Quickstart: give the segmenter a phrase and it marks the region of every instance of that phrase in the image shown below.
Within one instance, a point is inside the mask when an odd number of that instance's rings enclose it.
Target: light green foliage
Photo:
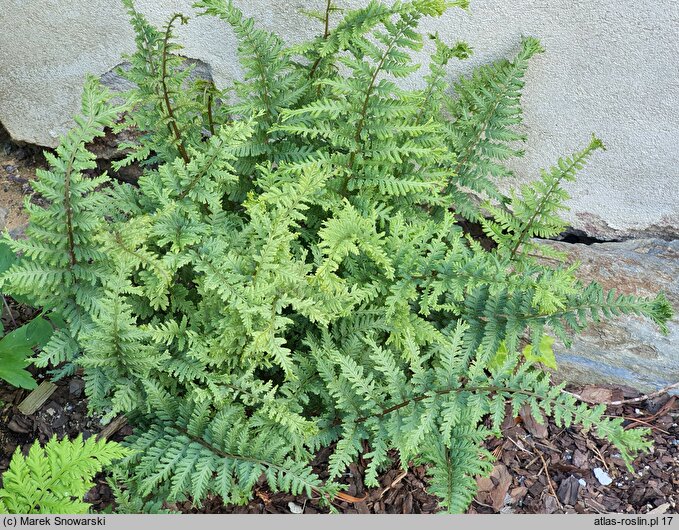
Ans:
[[[575,180],[576,172],[582,169],[595,150],[604,149],[603,142],[594,136],[589,145],[584,149],[569,157],[559,159],[558,163],[549,171],[543,171],[540,180],[522,187],[521,196],[513,192],[509,203],[496,206],[490,204],[486,206],[493,219],[481,219],[485,233],[495,241],[504,250],[508,250],[511,258],[515,258],[520,251],[524,252],[539,249],[537,245],[531,244],[530,240],[535,237],[552,238],[563,232],[568,225],[559,217],[561,211],[567,209],[565,203],[570,197],[561,185],[566,182]]]
[[[92,437],[84,441],[79,437],[72,441],[65,439],[58,441],[55,436],[43,447],[36,441],[25,458],[18,447],[12,458],[9,469],[3,474],[3,486],[0,490],[0,513],[27,514],[35,513],[52,514],[58,513],[73,514],[88,513],[90,505],[83,501],[83,497],[94,485],[93,479],[94,475],[113,462],[130,454],[130,450],[125,448],[114,442],[98,441]]]
[[[155,29],[126,1],[137,36],[137,50],[125,75],[138,86],[128,94],[126,125],[134,125],[140,136],[127,161],[140,160],[144,169],[137,186],[85,179],[79,172],[92,163],[82,145],[113,121],[114,109],[92,82],[86,86],[84,115],[35,186],[51,203],[46,208],[32,207],[28,241],[9,243],[31,259],[0,276],[9,293],[40,295],[44,306],[63,312],[68,328],[56,334],[39,361],[83,367],[92,410],[110,417],[124,412],[137,430],[127,443],[137,451],[125,461],[125,509],[152,510],[163,499],[202,501],[210,494],[220,494],[225,502],[246,503],[261,476],[273,491],[307,492],[329,500],[341,486],[336,482],[361,453],[369,462],[366,483],[372,487],[395,450],[404,468],[414,461],[429,464],[430,487],[448,511],[464,511],[476,491],[475,476],[490,471],[493,459],[482,443],[498,433],[509,403],[514,414],[527,404],[538,420],[549,414],[561,425],[579,424],[614,442],[627,462],[649,446],[642,431],[629,431],[552,386],[541,365],[553,365],[552,336],[567,339],[590,322],[623,314],[645,315],[662,327],[672,313],[666,300],[622,296],[576,280],[575,267],[548,265],[536,258],[542,247],[532,238],[553,236],[564,227],[558,216],[567,198],[561,184],[575,175],[600,142],[561,162],[533,185],[504,198],[494,180],[508,173],[502,162],[519,154],[520,93],[529,59],[542,50],[536,39],[525,38],[515,59],[483,67],[455,85],[456,94],[448,94],[446,63],[471,53],[463,42],[448,47],[438,36],[426,40],[416,30],[422,18],[441,15],[448,5],[441,0],[418,0],[387,5],[374,0],[340,18],[335,4],[329,1],[322,36],[293,48],[259,27],[228,0],[202,0],[195,5],[200,15],[219,16],[237,35],[244,78],[232,91],[192,82],[171,38],[176,15],[162,32]],[[435,47],[425,88],[407,91],[398,81],[417,70],[410,55],[428,43]],[[498,248],[488,252],[458,227],[458,215],[480,220]],[[322,482],[308,466],[316,450],[333,444],[328,481]],[[469,190],[485,195],[488,204],[478,207]]]

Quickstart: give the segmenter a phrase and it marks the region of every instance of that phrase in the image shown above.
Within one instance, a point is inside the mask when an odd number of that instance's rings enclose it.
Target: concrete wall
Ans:
[[[473,61],[451,68],[451,78],[477,64],[514,53],[520,36],[528,33],[541,39],[549,52],[533,61],[525,97],[526,127],[530,140],[526,159],[514,165],[524,181],[534,178],[541,167],[585,144],[594,131],[606,141],[610,150],[598,156],[572,189],[570,221],[574,227],[599,238],[623,238],[644,235],[672,238],[679,234],[679,6],[676,0],[641,2],[633,0],[512,0],[472,0],[472,12],[451,11],[440,19],[427,21],[424,31],[437,31],[450,42],[465,38],[477,52]],[[71,123],[70,118],[77,110],[83,77],[88,72],[103,75],[121,62],[121,54],[133,51],[133,36],[118,0],[0,0],[0,121],[15,139],[52,147]],[[186,55],[207,63],[217,84],[222,86],[238,75],[233,35],[221,22],[210,18],[195,18],[178,32],[186,47]],[[314,34],[318,28],[298,11],[322,7],[324,0],[236,0],[247,14],[256,16],[264,27],[276,30],[291,41]],[[138,8],[158,25],[175,10],[191,15],[190,0],[137,0]],[[365,0],[340,0],[345,7],[359,7]]]

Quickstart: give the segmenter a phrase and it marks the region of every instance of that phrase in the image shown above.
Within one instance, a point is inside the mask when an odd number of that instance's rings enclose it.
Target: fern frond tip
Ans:
[[[658,325],[661,331],[665,335],[669,333],[667,322],[673,318],[674,314],[674,309],[669,301],[663,292],[660,292],[651,302],[648,311],[649,316],[654,323]]]
[[[531,36],[524,36],[521,41],[522,49],[527,59],[531,58],[535,55],[546,52],[544,47],[539,39]]]
[[[590,143],[588,147],[589,150],[595,150],[599,149],[603,151],[606,151],[607,149],[603,141],[594,134],[592,134],[592,138]]]

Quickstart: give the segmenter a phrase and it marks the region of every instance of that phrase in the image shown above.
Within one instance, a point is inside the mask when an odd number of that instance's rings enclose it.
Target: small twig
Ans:
[[[492,506],[479,501],[477,499],[473,499],[473,501],[472,502],[480,506],[481,506],[492,509],[495,511],[495,508]]]
[[[536,457],[529,462],[523,467],[526,469],[531,468],[529,467],[539,459]],[[530,453],[534,455],[536,453]]]
[[[607,463],[603,455],[599,449],[591,440],[587,439],[586,444],[589,449],[595,453],[595,457],[601,462],[607,472],[610,471]]]
[[[547,445],[536,440],[535,439],[531,439],[531,443],[537,450],[536,446],[540,446],[548,450],[553,451],[554,451],[558,449],[554,446]]]
[[[9,305],[8,304],[4,295],[2,295],[2,297],[3,303],[6,309],[14,327],[17,327],[17,324],[14,318],[13,313]]]
[[[555,499],[559,508],[559,509],[563,510],[563,507],[559,499],[553,486],[551,478],[548,470],[547,463],[543,456],[541,452],[536,448],[537,453],[539,457],[542,462],[543,468],[545,472],[548,486],[552,495]]]
[[[525,448],[525,446],[520,445],[510,437],[508,435],[508,440],[516,446],[520,451],[525,452],[529,454],[534,455],[535,453]]]
[[[407,476],[407,471],[404,471],[399,475],[387,486],[384,489],[381,493],[378,499],[382,498],[386,492],[393,488],[399,483]]]
[[[677,399],[677,396],[672,396],[655,414],[646,417],[642,419],[638,418],[632,418],[623,416],[624,419],[635,423],[641,423],[666,434],[670,434],[668,432],[653,425],[650,422],[655,420],[669,411],[674,405]],[[631,424],[624,428],[629,428],[632,426]]]
[[[119,416],[108,424],[97,436],[97,439],[108,439],[119,430],[127,424],[127,420],[125,416]]]
[[[624,404],[637,403],[660,396],[676,388],[679,389],[679,382],[678,382],[660,389],[654,392],[640,396],[640,397],[622,400],[598,402],[599,401],[589,400],[575,393],[565,391],[565,393],[570,395],[583,402],[591,404],[601,404],[611,406],[615,406]]]
[[[648,422],[640,419],[623,416],[622,418],[626,420],[632,422],[624,428],[627,429],[632,428],[636,424],[640,424],[645,425],[652,429],[656,430],[665,434],[669,435],[670,433],[656,426],[655,426]]]

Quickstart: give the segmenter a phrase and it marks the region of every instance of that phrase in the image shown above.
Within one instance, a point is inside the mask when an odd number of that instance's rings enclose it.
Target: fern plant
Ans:
[[[125,448],[114,442],[98,441],[91,437],[84,441],[80,436],[72,441],[67,439],[59,440],[55,436],[43,447],[36,441],[25,456],[17,449],[11,460],[9,469],[2,475],[3,485],[0,489],[0,513],[11,514],[55,513],[76,514],[89,513],[90,505],[83,501],[83,497],[94,485],[93,479],[94,475],[113,462],[130,454],[130,450]]]
[[[604,417],[602,407],[588,408],[552,384],[539,361],[552,362],[544,353],[556,335],[565,340],[593,321],[622,314],[643,314],[663,329],[672,312],[663,294],[651,299],[613,293],[577,280],[574,267],[546,265],[537,237],[552,237],[564,227],[558,216],[567,198],[562,187],[602,144],[595,138],[585,150],[563,159],[520,193],[503,196],[496,184],[507,158],[519,155],[520,96],[528,61],[543,49],[535,38],[525,38],[515,59],[485,66],[448,89],[446,63],[470,55],[465,43],[446,44],[436,35],[426,40],[418,31],[419,21],[468,4],[463,1],[415,0],[388,5],[375,0],[338,18],[335,2],[328,1],[320,37],[293,47],[246,18],[231,0],[198,0],[198,16],[218,16],[238,37],[243,80],[224,90],[192,79],[173,39],[173,27],[186,18],[175,14],[163,30],[155,28],[126,0],[138,45],[123,75],[135,84],[121,109],[90,79],[85,88],[84,115],[33,187],[50,202],[46,207],[31,206],[29,240],[6,242],[27,259],[0,276],[0,285],[7,293],[39,296],[43,306],[63,313],[66,329],[53,337],[35,362],[52,365],[58,376],[81,367],[91,410],[109,418],[124,413],[137,430],[126,442],[135,451],[122,463],[125,499],[138,498],[140,509],[187,498],[198,505],[211,493],[230,503],[245,503],[262,476],[272,490],[319,495],[328,501],[341,490],[340,477],[359,454],[369,461],[365,484],[375,486],[395,449],[404,468],[417,461],[428,464],[431,488],[448,512],[465,511],[475,492],[475,477],[490,471],[494,457],[482,447],[489,437],[498,436],[508,403],[513,414],[527,404],[539,422],[551,415],[559,425],[578,424],[615,444],[627,463],[650,446],[644,430],[623,430],[620,420]],[[135,127],[139,139],[125,146],[124,164],[138,162],[144,168],[136,186],[82,175],[93,163],[84,146],[125,111],[120,127]],[[409,90],[398,83],[417,69],[410,56],[432,39],[435,50],[423,89]],[[459,216],[480,222],[497,247],[489,251],[461,230]],[[317,450],[332,445],[328,480],[321,480],[308,465]]]

